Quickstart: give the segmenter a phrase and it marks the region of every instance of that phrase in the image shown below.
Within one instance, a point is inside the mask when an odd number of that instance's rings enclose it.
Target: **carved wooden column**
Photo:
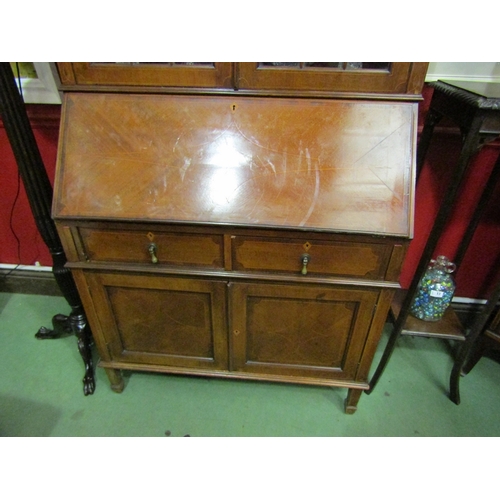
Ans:
[[[82,304],[70,271],[65,268],[66,257],[54,223],[51,217],[52,189],[26,111],[25,106],[17,87],[10,63],[3,61],[0,65],[0,112],[20,173],[37,227],[52,256],[53,262],[53,273],[60,289],[71,308],[70,316],[58,314],[52,319],[53,330],[42,327],[35,336],[40,339],[52,339],[73,334],[77,336],[79,350],[85,364],[85,375],[83,381],[85,395],[93,394],[95,388],[95,384],[91,350],[92,337],[86,319]]]

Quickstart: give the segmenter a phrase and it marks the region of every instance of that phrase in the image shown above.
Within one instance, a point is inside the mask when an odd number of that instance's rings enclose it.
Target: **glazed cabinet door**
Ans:
[[[230,290],[230,309],[232,317],[230,330],[232,370],[248,373],[264,374],[287,381],[287,377],[303,377],[313,379],[354,380],[370,328],[373,313],[379,294],[376,290],[364,290],[344,287],[262,284],[233,284]]]
[[[97,315],[102,336],[105,340],[112,361],[141,365],[158,365],[206,370],[227,370],[227,349],[225,283],[215,281],[139,275],[86,272],[85,276]]]
[[[121,86],[144,87],[229,88],[233,88],[232,69],[232,63],[196,62],[138,62],[134,63],[114,62],[66,62],[57,64],[58,73],[62,86]]]
[[[429,63],[392,62],[246,62],[237,64],[237,84],[239,89],[268,90],[339,92],[368,93],[399,94],[420,94]]]

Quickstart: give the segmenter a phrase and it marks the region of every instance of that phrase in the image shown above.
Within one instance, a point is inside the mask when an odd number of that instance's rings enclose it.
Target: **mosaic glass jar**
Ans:
[[[411,314],[419,319],[426,321],[438,321],[442,318],[452,299],[455,289],[455,284],[450,274],[456,269],[455,264],[451,262],[444,256],[438,256],[436,260],[431,260],[428,268],[425,274],[421,280],[410,310]]]

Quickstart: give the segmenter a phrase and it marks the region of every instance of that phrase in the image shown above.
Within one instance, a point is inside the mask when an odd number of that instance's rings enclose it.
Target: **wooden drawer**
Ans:
[[[393,247],[391,243],[384,242],[378,243],[371,243],[355,241],[334,241],[287,239],[273,239],[254,237],[245,237],[233,236],[232,241],[232,255],[233,269],[238,270],[269,271],[300,274],[303,266],[302,261],[304,254],[310,255],[307,267],[307,274],[322,274],[339,276],[381,280],[385,278]]]
[[[81,227],[79,231],[82,257],[88,261],[103,261],[151,264],[153,259],[148,249],[152,243],[156,246],[155,253],[158,260],[157,265],[190,265],[214,268],[223,268],[223,237],[219,235],[214,235],[187,233],[140,231],[104,230]]]

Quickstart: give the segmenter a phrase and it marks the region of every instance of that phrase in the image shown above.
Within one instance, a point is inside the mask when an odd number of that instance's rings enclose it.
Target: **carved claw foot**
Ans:
[[[86,319],[83,314],[71,314],[69,320],[72,330],[77,337],[78,348],[85,365],[85,374],[83,379],[84,391],[85,396],[93,394],[95,390],[95,384],[91,345],[91,337],[89,329],[87,325]]]
[[[85,396],[91,395],[94,393],[95,389],[95,381],[93,375],[85,375],[83,379],[84,393]]]
[[[48,339],[57,339],[67,337],[73,334],[71,326],[69,323],[69,317],[61,314],[56,314],[52,319],[52,330],[42,326],[35,335],[36,338],[41,340]]]
[[[80,354],[84,362],[85,370],[85,374],[83,380],[83,391],[85,396],[93,394],[95,390],[95,383],[92,356],[92,337],[89,329],[87,325],[85,315],[73,313],[68,316],[60,314],[55,315],[52,320],[53,328],[52,330],[42,326],[35,335],[36,338],[41,340],[50,339],[57,339],[67,337],[71,335],[76,335]]]

